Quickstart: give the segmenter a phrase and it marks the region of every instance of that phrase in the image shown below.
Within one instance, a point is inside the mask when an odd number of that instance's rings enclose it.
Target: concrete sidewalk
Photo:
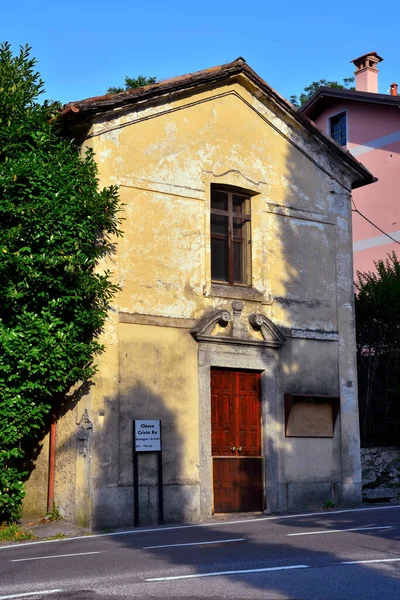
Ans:
[[[57,537],[61,538],[66,537],[72,537],[84,535],[90,535],[89,530],[85,528],[63,520],[64,519],[50,519],[33,517],[26,515],[21,519],[20,526],[21,530],[31,533],[35,537],[41,539],[52,537]]]

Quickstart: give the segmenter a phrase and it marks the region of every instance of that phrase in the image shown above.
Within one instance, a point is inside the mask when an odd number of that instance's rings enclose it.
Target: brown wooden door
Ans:
[[[211,369],[212,454],[213,463],[214,512],[233,512],[263,510],[263,460],[261,456],[261,423],[260,400],[260,374],[246,371],[235,371],[224,369]]]

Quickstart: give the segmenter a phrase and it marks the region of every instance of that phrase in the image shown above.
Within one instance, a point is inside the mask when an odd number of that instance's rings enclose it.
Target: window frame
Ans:
[[[211,185],[210,208],[210,230],[211,252],[211,281],[218,284],[245,287],[251,287],[251,197],[252,195],[249,191],[231,186],[223,186]],[[212,239],[227,240],[228,275],[228,279],[217,279],[213,277],[212,268]],[[241,259],[243,262],[243,281],[235,281],[234,243],[240,242],[241,246]],[[212,215],[218,215],[228,218],[228,234],[218,234],[212,232]],[[234,237],[234,218],[246,221],[249,225],[249,233],[247,239],[239,239]],[[213,208],[213,192],[222,192],[226,194],[228,206],[227,210]],[[234,211],[234,205],[233,196],[242,196],[244,200],[249,200],[249,209],[248,214]],[[244,256],[245,258],[243,243],[248,243],[250,250],[250,264],[247,268],[244,264]]]
[[[348,141],[348,117],[347,110],[341,110],[337,112],[328,116],[328,132],[330,137],[337,143],[342,147],[347,147]],[[332,132],[332,120],[340,117],[344,117],[345,119],[345,143],[343,144],[338,141],[333,137]]]

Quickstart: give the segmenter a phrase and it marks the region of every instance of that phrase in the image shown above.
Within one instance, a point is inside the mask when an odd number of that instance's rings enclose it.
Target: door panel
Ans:
[[[232,411],[233,398],[232,391],[232,382],[227,372],[211,371],[211,388],[212,392],[211,397],[212,403],[212,455],[227,456],[231,455],[232,424],[230,419],[230,415]]]
[[[214,369],[211,372],[211,394],[212,440],[214,499],[214,512],[225,512],[259,510],[263,509],[263,461],[261,454],[260,373]]]
[[[232,512],[259,511],[263,509],[263,493],[262,476],[263,458],[214,457],[213,462],[214,506],[214,512]]]
[[[261,456],[261,438],[260,415],[260,375],[257,373],[241,373],[238,378],[239,392],[237,401],[238,407],[238,414],[239,416],[237,425],[238,433],[237,446],[243,448],[241,456]]]

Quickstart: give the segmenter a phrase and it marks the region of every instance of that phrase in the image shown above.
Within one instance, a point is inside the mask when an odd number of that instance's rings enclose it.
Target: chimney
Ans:
[[[355,74],[356,82],[356,91],[368,92],[373,93],[378,93],[378,73],[377,64],[383,60],[376,52],[371,52],[353,60],[353,62],[356,68]]]
[[[390,86],[390,94],[393,96],[397,96],[398,94],[398,84],[394,83],[393,82]]]

